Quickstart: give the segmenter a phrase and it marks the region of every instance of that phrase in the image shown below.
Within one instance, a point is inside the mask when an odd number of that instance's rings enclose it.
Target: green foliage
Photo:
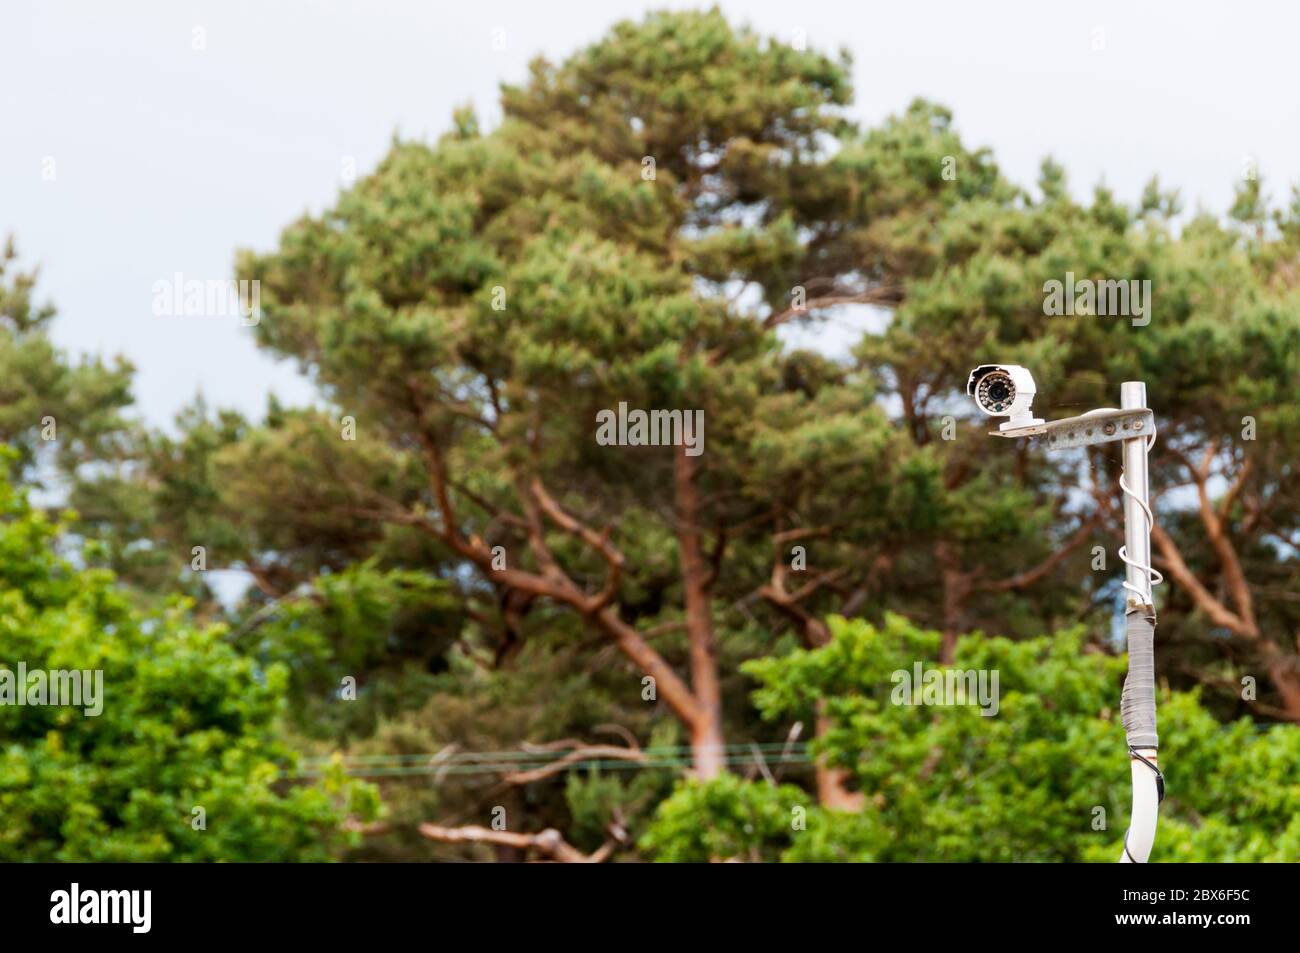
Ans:
[[[102,712],[92,717],[81,707],[0,705],[0,861],[318,860],[330,857],[331,845],[340,843],[340,807],[375,810],[351,782],[336,779],[326,787],[287,787],[282,779],[293,754],[278,740],[277,721],[283,713],[287,672],[282,666],[261,669],[226,643],[224,627],[197,627],[181,605],[145,616],[139,613],[106,570],[78,570],[54,553],[59,528],[31,509],[23,493],[0,481],[0,657],[5,669],[102,671]]]
[[[753,783],[729,774],[707,783],[689,781],[682,784],[674,794],[660,805],[654,823],[642,839],[641,846],[655,853],[658,859],[671,862],[695,862],[723,859],[767,860],[776,858],[789,841],[795,811],[806,808],[809,798],[805,791],[792,785],[771,786]]]
[[[808,718],[819,700],[833,724],[811,748],[830,763],[850,769],[867,801],[858,815],[809,806],[806,831],[790,823],[790,808],[809,800],[800,790],[729,777],[707,784],[685,782],[660,808],[641,844],[661,860],[768,859],[811,861],[1113,861],[1120,854],[1130,792],[1128,764],[1117,707],[1123,660],[1084,650],[1079,629],[1017,642],[975,634],[959,640],[954,668],[999,673],[1000,706],[990,718],[975,705],[946,707],[899,704],[902,671],[910,675],[916,662],[935,668],[940,636],[891,614],[881,626],[833,619],[834,639],[828,646],[750,662],[744,667],[759,683],[754,700],[767,719]],[[1300,756],[1300,732],[1282,726],[1261,730],[1244,719],[1224,727],[1201,706],[1195,693],[1163,691],[1159,703],[1161,760],[1168,782],[1153,861],[1294,861],[1300,854],[1300,787],[1293,768]],[[1097,817],[1105,817],[1105,829],[1093,829]]]
[[[613,835],[618,833],[620,842],[635,843],[652,817],[655,809],[673,789],[674,770],[607,771],[592,770],[570,773],[565,780],[564,797],[570,820],[565,830],[566,836],[576,846],[588,852],[594,851]],[[649,747],[654,750],[680,744],[680,735],[674,722],[662,722],[651,731]]]
[[[8,465],[18,473],[32,480],[39,450],[50,446],[66,469],[114,456],[119,439],[129,435],[130,428],[121,411],[131,402],[130,383],[133,368],[121,357],[109,364],[95,357],[75,360],[53,345],[47,333],[56,312],[52,306],[35,303],[36,271],[17,271],[17,249],[11,236],[0,249],[0,443],[10,444],[17,452]]]
[[[435,689],[434,673],[446,670],[445,654],[452,647],[460,628],[459,604],[445,582],[413,570],[380,570],[373,559],[338,572],[324,574],[278,602],[267,605],[235,631],[239,646],[266,666],[281,665],[292,675],[288,689],[293,727],[308,737],[340,743],[373,734],[382,717],[399,712],[405,698],[422,697]],[[356,695],[340,700],[345,678]]]

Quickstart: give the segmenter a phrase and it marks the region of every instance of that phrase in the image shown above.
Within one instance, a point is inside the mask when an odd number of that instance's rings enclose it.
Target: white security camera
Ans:
[[[979,366],[972,371],[968,380],[967,391],[982,411],[991,416],[1008,416],[1009,420],[1001,424],[999,429],[1004,431],[1022,427],[1040,425],[1044,423],[1042,419],[1033,417],[1031,407],[1037,387],[1030,372],[1022,366],[989,364]]]

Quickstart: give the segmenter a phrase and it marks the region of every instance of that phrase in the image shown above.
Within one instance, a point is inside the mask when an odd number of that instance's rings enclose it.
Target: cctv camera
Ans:
[[[970,373],[966,390],[982,411],[991,416],[1008,416],[1009,420],[999,426],[1001,431],[1042,424],[1043,420],[1032,416],[1031,407],[1036,388],[1032,375],[1026,368],[1016,365],[980,365]]]

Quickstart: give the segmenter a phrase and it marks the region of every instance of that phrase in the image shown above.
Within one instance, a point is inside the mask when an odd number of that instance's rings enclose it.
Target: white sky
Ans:
[[[364,175],[383,155],[393,134],[434,137],[446,129],[453,106],[471,100],[489,124],[497,118],[496,84],[523,79],[527,60],[540,51],[555,60],[597,37],[615,20],[676,3],[602,2],[262,2],[181,0],[113,4],[6,0],[0,6],[0,233],[16,232],[24,263],[42,266],[41,296],[58,305],[55,339],[76,350],[126,354],[138,367],[136,398],[148,419],[162,424],[200,389],[213,402],[259,413],[271,388],[294,403],[310,394],[293,369],[259,354],[238,319],[154,317],[151,286],[177,272],[200,280],[230,277],[236,247],[271,248],[280,229],[305,210],[319,211],[334,199],[347,156]],[[1102,179],[1131,201],[1154,170],[1191,205],[1225,211],[1246,157],[1254,157],[1275,200],[1300,178],[1300,105],[1296,47],[1300,12],[1277,3],[1161,3],[841,2],[753,0],[721,4],[732,18],[787,40],[802,30],[815,48],[848,47],[855,55],[856,116],[875,122],[921,95],[949,105],[968,145],[989,145],[1012,179],[1032,185],[1041,156],[1051,153],[1066,166],[1077,193]],[[206,51],[192,49],[196,27],[205,30]],[[55,180],[41,178],[45,157],[54,159]],[[496,29],[504,30],[505,49],[492,48]]]

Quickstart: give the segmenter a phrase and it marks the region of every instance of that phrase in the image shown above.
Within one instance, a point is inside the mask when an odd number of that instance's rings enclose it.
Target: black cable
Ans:
[[[1164,777],[1156,764],[1141,754],[1136,747],[1129,746],[1129,751],[1131,758],[1138,760],[1152,770],[1156,777],[1158,797],[1158,804],[1163,802],[1165,795]],[[1131,828],[1126,830],[1124,841],[1124,853],[1132,863],[1139,863],[1129,850],[1127,841]]]
[[[1163,775],[1155,763],[1140,754],[1137,748],[1130,746],[1129,750],[1131,757],[1138,760],[1152,770],[1156,776],[1158,795],[1158,803],[1162,803],[1165,796],[1165,787]]]

